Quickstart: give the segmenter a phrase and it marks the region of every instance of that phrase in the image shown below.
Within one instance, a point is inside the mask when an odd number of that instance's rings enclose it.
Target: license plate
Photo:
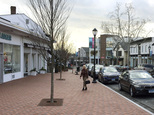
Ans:
[[[111,79],[111,81],[115,81],[115,79]]]
[[[154,89],[150,89],[152,90],[149,90],[149,93],[154,93]]]

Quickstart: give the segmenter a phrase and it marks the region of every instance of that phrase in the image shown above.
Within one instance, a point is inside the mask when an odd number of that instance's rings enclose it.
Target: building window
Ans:
[[[122,56],[122,51],[118,51],[118,56]]]
[[[112,50],[110,50],[106,52],[106,56],[110,56],[111,58],[112,54]]]
[[[21,66],[20,61],[20,46],[7,44],[4,44],[4,72],[5,74],[10,73],[20,72],[20,64]]]
[[[147,52],[147,45],[145,45],[145,52]]]

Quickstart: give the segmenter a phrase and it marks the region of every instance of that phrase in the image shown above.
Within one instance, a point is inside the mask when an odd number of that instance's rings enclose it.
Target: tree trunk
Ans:
[[[51,69],[51,93],[50,100],[52,104],[54,101],[53,99],[54,95],[54,71],[53,73],[54,65],[54,57],[53,48],[53,44],[50,46],[52,46],[51,49],[52,52],[52,56],[51,60],[52,58]]]
[[[60,79],[62,79],[62,68],[61,57],[60,60]]]
[[[53,65],[52,63],[51,66],[51,89],[50,102],[53,103],[54,101],[53,100],[54,88],[54,78],[53,69]],[[53,61],[51,62],[53,63]],[[53,59],[52,58],[52,60],[53,60]]]

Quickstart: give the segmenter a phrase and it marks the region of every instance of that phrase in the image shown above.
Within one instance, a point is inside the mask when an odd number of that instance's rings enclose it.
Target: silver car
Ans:
[[[91,71],[93,64],[91,63],[87,64],[86,65],[86,66],[88,70],[88,75],[91,76]]]
[[[98,74],[100,70],[100,68],[103,68],[105,66],[103,65],[95,65],[95,76],[96,80],[98,78]],[[91,77],[93,77],[94,75],[94,66],[92,66],[91,73]]]
[[[153,77],[154,73],[154,66],[150,64],[141,64],[134,68],[136,70],[145,70],[151,74]]]

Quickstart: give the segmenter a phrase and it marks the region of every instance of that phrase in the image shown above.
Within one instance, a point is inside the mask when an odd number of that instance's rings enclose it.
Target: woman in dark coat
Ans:
[[[87,78],[88,80],[88,70],[87,70],[85,65],[83,65],[83,69],[81,71],[80,80],[82,76],[83,78],[83,87],[82,91],[85,90],[87,90],[87,87],[85,82]]]

